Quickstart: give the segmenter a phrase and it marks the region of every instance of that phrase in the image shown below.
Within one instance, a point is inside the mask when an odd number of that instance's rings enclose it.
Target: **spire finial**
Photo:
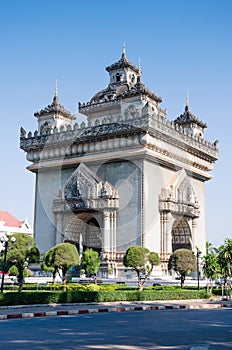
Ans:
[[[53,103],[59,104],[58,89],[58,81],[56,78],[56,83],[55,94],[53,99]]]
[[[56,78],[56,83],[55,96],[58,97],[58,81]]]
[[[141,60],[139,56],[139,61],[138,65],[139,75],[141,75]]]
[[[185,109],[186,111],[189,110],[189,103],[188,90],[186,92],[186,104]]]
[[[126,46],[125,39],[124,39],[122,53],[122,57],[125,56],[126,56]]]
[[[141,65],[140,56],[139,58],[138,69],[137,84],[141,84],[141,72],[142,74],[141,69]]]

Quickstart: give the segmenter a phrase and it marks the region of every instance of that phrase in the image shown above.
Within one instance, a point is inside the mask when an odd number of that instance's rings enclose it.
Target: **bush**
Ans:
[[[12,265],[9,270],[9,274],[12,276],[17,276],[18,274],[18,270],[17,266],[13,265]]]
[[[85,286],[81,286],[87,288],[82,290],[55,291],[23,291],[22,293],[10,292],[0,294],[0,305],[16,305],[39,304],[64,303],[72,303],[95,302],[131,301],[140,301],[145,300],[150,301],[158,300],[191,299],[201,299],[210,297],[205,290],[183,290],[147,289],[142,291],[134,290],[101,290],[99,285],[99,290],[90,290]]]

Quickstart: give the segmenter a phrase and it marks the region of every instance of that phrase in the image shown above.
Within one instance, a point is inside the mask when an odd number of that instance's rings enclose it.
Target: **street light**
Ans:
[[[3,292],[4,284],[4,279],[6,271],[6,262],[8,246],[9,239],[7,235],[1,238],[1,242],[3,243],[4,249],[4,256],[3,267],[3,271],[1,285],[1,293]],[[16,240],[16,238],[15,237],[11,237],[10,239],[13,244]]]
[[[197,254],[196,252],[197,262],[197,285],[199,291],[200,289],[200,278],[199,263],[199,259],[201,252],[197,246],[196,249]]]

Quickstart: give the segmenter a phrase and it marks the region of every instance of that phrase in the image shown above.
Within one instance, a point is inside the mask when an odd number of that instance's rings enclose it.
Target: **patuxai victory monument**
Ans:
[[[95,94],[88,102],[79,102],[79,112],[87,121],[78,125],[73,115],[60,104],[57,87],[51,104],[34,114],[38,122],[37,132],[27,132],[21,127],[20,146],[27,154],[27,160],[32,163],[27,168],[36,174],[34,227],[36,243],[42,255],[53,246],[62,242],[70,242],[83,249],[91,248],[99,252],[101,258],[100,277],[107,277],[108,271],[113,269],[115,277],[123,277],[128,273],[123,265],[123,257],[128,247],[135,245],[141,245],[160,254],[162,262],[156,273],[167,274],[167,264],[170,254],[178,248],[186,248],[194,251],[198,248],[204,254],[206,239],[205,196],[205,182],[212,177],[209,173],[218,157],[218,141],[211,143],[204,139],[205,123],[192,114],[187,97],[185,108],[175,120],[168,120],[165,109],[160,106],[162,99],[144,85],[140,68],[128,61],[124,47],[122,55],[118,61],[106,67],[109,77],[109,85]]]

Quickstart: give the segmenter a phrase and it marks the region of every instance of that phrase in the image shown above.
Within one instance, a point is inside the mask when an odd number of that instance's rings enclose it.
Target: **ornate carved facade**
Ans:
[[[122,256],[130,245],[143,245],[161,255],[163,273],[167,273],[167,261],[170,254],[179,247],[195,250],[197,246],[204,253],[205,245],[205,212],[204,183],[212,177],[209,173],[218,157],[218,142],[211,143],[204,139],[205,123],[192,114],[187,100],[184,112],[172,122],[167,119],[166,110],[160,107],[162,99],[148,89],[142,82],[141,69],[129,62],[124,49],[120,60],[106,68],[110,76],[109,86],[94,95],[88,103],[79,103],[79,112],[87,117],[87,123],[76,124],[74,116],[60,105],[57,88],[51,105],[34,114],[38,121],[38,130],[33,133],[21,129],[20,146],[27,154],[27,158],[32,164],[27,168],[36,174],[35,219],[35,237],[40,250],[43,254],[54,245],[63,241],[71,241],[79,247],[81,238],[84,249],[91,247],[101,254],[101,273],[106,276],[108,267],[113,267],[116,276],[123,275]]]

